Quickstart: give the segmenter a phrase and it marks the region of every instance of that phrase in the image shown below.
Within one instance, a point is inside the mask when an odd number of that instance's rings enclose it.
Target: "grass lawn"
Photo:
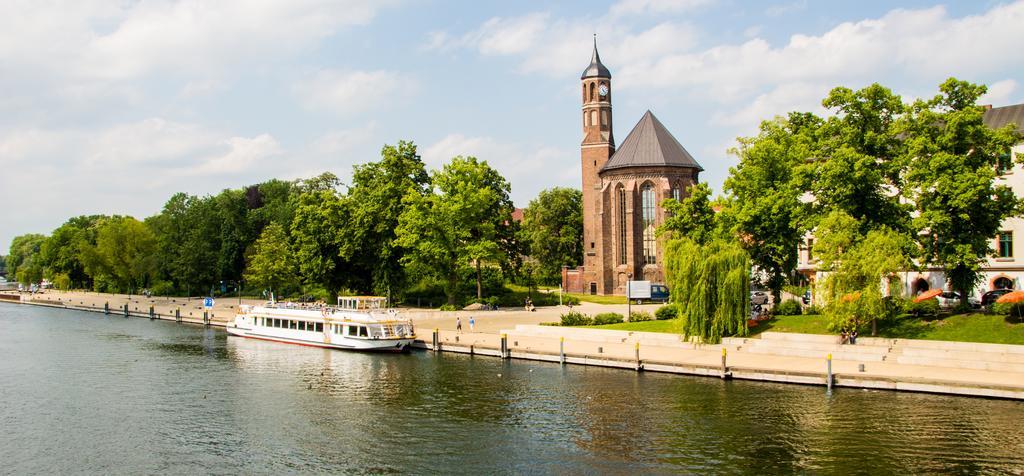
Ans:
[[[682,333],[682,321],[679,319],[673,319],[669,320],[657,320],[638,322],[628,322],[595,326],[585,326],[591,328],[617,330],[622,330],[646,332],[677,333]]]
[[[999,315],[980,313],[954,315],[928,320],[905,315],[900,317],[893,323],[879,328],[879,337],[1008,344],[1024,345],[1024,324]],[[778,316],[751,329],[751,336],[767,331],[818,334],[834,334],[828,329],[826,318],[818,315],[799,315],[795,316]],[[600,326],[588,326],[594,328],[649,332],[682,333],[682,322],[678,319],[669,320],[614,324]],[[861,337],[867,337],[870,333],[862,332]]]
[[[584,294],[566,293],[577,298],[582,302],[588,302],[600,304],[626,304],[626,300],[625,296],[607,296]]]

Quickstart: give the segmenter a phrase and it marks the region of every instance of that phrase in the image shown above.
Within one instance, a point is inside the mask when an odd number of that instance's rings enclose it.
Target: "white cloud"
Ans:
[[[576,186],[580,173],[577,150],[567,150],[546,146],[502,142],[490,137],[470,137],[457,133],[452,133],[431,145],[421,149],[423,159],[428,168],[439,169],[454,156],[472,156],[485,161],[516,186],[512,188],[512,199],[519,206],[524,206],[542,190],[555,186],[565,186],[567,181]],[[565,160],[570,156],[575,160]]]
[[[621,0],[611,7],[610,11],[612,15],[640,14],[649,13],[677,13],[692,10],[713,3],[715,0]]]
[[[805,111],[823,115],[827,112],[821,104],[822,100],[831,89],[831,85],[797,82],[778,85],[770,91],[759,95],[747,102],[738,110],[730,112],[718,112],[712,118],[712,124],[745,127],[744,134],[754,134],[761,121],[771,119],[776,116],[783,115],[792,111]]]
[[[1017,90],[1017,82],[1012,79],[1005,79],[994,83],[988,86],[988,92],[984,95],[980,97],[978,103],[985,105],[992,105],[996,107],[1008,105],[1014,92]]]
[[[0,23],[0,61],[15,69],[22,68],[39,69],[80,79],[119,80],[135,78],[157,72],[190,76],[208,76],[222,72],[239,63],[264,60],[277,53],[293,51],[348,27],[365,24],[374,18],[378,10],[395,2],[372,0],[269,0],[258,2],[227,0],[212,2],[197,0],[158,0],[135,2],[86,0],[73,2],[17,2],[5,6]]]
[[[418,84],[406,75],[391,71],[349,71],[323,70],[295,84],[293,90],[307,108],[317,110],[324,110],[343,115],[373,109],[389,103],[394,99],[407,97],[416,90]]]
[[[279,143],[271,136],[266,133],[252,138],[240,137],[233,137],[222,142],[228,147],[228,151],[223,154],[203,159],[197,166],[184,171],[186,175],[229,174],[240,174],[257,166],[266,159],[280,155],[283,151]]]
[[[799,0],[793,2],[781,4],[773,5],[769,7],[765,10],[765,15],[772,17],[776,17],[803,10],[807,8],[807,0]]]

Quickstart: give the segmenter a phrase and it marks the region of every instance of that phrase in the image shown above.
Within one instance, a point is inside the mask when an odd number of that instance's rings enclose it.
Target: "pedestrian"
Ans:
[[[469,321],[469,325],[471,332],[474,330],[475,322],[475,320],[473,316],[470,316]]]
[[[462,328],[461,319],[462,318],[458,317],[457,318],[456,328],[457,332],[461,333]]]
[[[850,336],[850,343],[851,345],[855,345],[858,334],[856,328],[851,331]]]
[[[846,330],[845,328],[841,330],[841,337],[840,344],[846,344],[848,339],[848,335]]]

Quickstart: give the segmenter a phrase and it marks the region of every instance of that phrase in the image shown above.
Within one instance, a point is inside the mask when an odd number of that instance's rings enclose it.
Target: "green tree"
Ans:
[[[862,232],[883,227],[901,231],[909,231],[910,207],[901,203],[899,191],[903,188],[902,178],[905,168],[904,141],[894,124],[905,110],[901,98],[877,83],[857,91],[841,87],[833,89],[822,104],[835,114],[819,126],[813,125],[820,120],[805,115],[815,138],[815,146],[807,164],[798,170],[803,189],[814,197],[806,223],[810,227],[816,226],[816,221],[836,209],[842,210],[860,222]]]
[[[295,249],[295,260],[303,282],[319,286],[335,294],[350,281],[351,275],[348,264],[341,256],[341,238],[349,221],[350,212],[345,202],[338,192],[332,188],[308,190],[300,195],[291,229],[291,234]]]
[[[711,190],[705,182],[689,186],[685,197],[678,201],[674,199],[666,199],[663,204],[667,217],[664,223],[657,229],[659,234],[668,234],[672,237],[685,237],[699,244],[706,244],[715,236],[716,228],[716,216],[710,200]]]
[[[1005,219],[1020,214],[1022,202],[1009,187],[996,182],[999,157],[1022,139],[1013,124],[997,130],[990,128],[983,123],[984,108],[976,105],[978,98],[986,92],[986,87],[951,78],[940,85],[940,94],[930,99],[915,101],[901,131],[908,137],[907,161],[910,165],[907,175],[911,190],[907,193],[916,207],[918,215],[914,220],[915,229],[926,231],[917,235],[921,245],[923,263],[941,265],[952,286],[959,292],[964,305],[980,278],[979,271],[984,259],[993,253],[991,243]]]
[[[155,234],[157,239],[157,263],[160,277],[171,281],[176,289],[191,294],[191,290],[212,286],[216,279],[217,254],[220,247],[220,228],[216,216],[216,206],[210,197],[201,198],[178,192],[168,200],[160,213],[145,220]]]
[[[286,231],[279,223],[271,223],[264,228],[260,236],[253,245],[249,255],[248,264],[244,276],[247,282],[258,288],[269,287],[271,291],[279,290],[284,286],[294,283],[295,275],[292,252],[290,248]]]
[[[43,266],[39,254],[46,237],[41,234],[26,234],[15,237],[12,241],[7,259],[8,275],[14,277],[19,283],[27,285],[41,281],[43,274]]]
[[[723,187],[730,195],[728,214],[734,227],[733,234],[743,238],[741,242],[750,254],[752,261],[767,277],[765,284],[772,292],[776,302],[780,302],[781,291],[797,264],[797,248],[806,229],[801,220],[807,208],[801,199],[804,189],[795,171],[805,164],[815,153],[817,131],[822,121],[811,114],[791,113],[788,117],[762,122],[758,136],[738,139],[739,147],[731,151],[740,158],[740,164],[730,170],[730,174]]]
[[[349,215],[346,225],[341,230],[340,252],[343,258],[354,266],[357,275],[366,278],[357,283],[357,288],[363,292],[370,292],[391,297],[392,290],[403,290],[407,281],[405,271],[401,261],[404,251],[396,245],[396,229],[405,206],[402,199],[409,194],[425,194],[429,188],[430,178],[412,142],[400,141],[396,146],[383,146],[380,161],[355,166],[351,186],[345,199]]]
[[[96,225],[104,217],[95,215],[93,216],[81,216],[72,218],[53,231],[51,235],[42,243],[39,256],[45,269],[44,273],[47,278],[55,282],[59,280],[66,280],[68,284],[81,286],[85,288],[90,287],[84,265],[81,260],[81,246],[94,244],[96,239]]]
[[[674,305],[680,306],[680,315],[683,320],[683,330],[686,337],[696,336],[706,343],[718,343],[724,335],[746,335],[749,306],[750,259],[745,250],[737,243],[732,243],[722,240],[715,240],[703,245],[688,238],[669,239],[665,252],[666,276]]]
[[[834,210],[821,223],[816,231],[819,242],[820,270],[827,272],[823,285],[827,301],[825,312],[834,330],[857,328],[870,322],[872,335],[877,335],[878,320],[892,319],[898,312],[898,308],[892,304],[892,300],[900,298],[901,288],[898,274],[911,268],[912,243],[907,235],[884,227],[868,231],[866,235],[861,234],[857,220],[840,210]]]
[[[583,224],[582,213],[582,193],[576,189],[556,187],[539,192],[538,197],[532,200],[524,211],[521,233],[529,255],[537,262],[540,281],[546,284],[554,284],[560,282],[562,266],[576,267],[581,263],[583,254],[582,233]]]
[[[139,287],[147,285],[157,273],[156,253],[157,241],[155,234],[146,224],[131,217],[112,217],[101,220],[97,226],[96,245],[82,245],[82,261],[88,274],[101,283],[115,286],[118,289],[126,290],[130,293]]]
[[[432,173],[433,192],[424,195],[416,192],[409,192],[405,198],[406,207],[400,217],[397,232],[397,243],[408,251],[401,261],[420,275],[438,278],[445,282],[445,291],[449,304],[456,305],[460,270],[471,264],[476,266],[477,286],[477,297],[482,298],[480,265],[485,261],[500,261],[506,258],[502,242],[512,239],[511,217],[512,203],[508,197],[509,185],[502,176],[485,162],[472,157],[464,158],[460,156],[452,159],[443,169]]]

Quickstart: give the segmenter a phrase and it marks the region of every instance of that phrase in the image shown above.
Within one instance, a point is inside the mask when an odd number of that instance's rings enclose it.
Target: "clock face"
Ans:
[[[598,91],[600,95],[600,96],[604,97],[608,95],[609,90],[607,86],[603,84],[599,86]]]

